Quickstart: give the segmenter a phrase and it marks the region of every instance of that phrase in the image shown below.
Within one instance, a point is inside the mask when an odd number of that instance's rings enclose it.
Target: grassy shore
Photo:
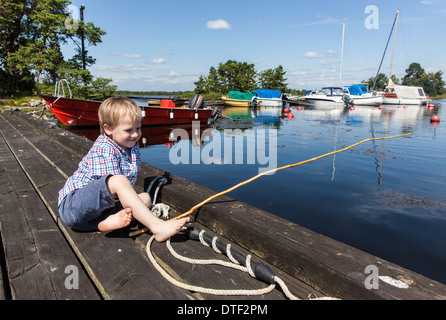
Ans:
[[[35,95],[33,96],[24,96],[16,97],[12,96],[8,98],[0,98],[0,112],[13,109],[18,109],[25,113],[35,113],[39,112],[39,116],[44,106],[43,99],[39,96]],[[43,113],[47,115],[52,115],[51,110],[48,109]]]

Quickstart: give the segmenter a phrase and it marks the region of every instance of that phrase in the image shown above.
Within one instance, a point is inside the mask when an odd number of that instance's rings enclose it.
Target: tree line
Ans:
[[[289,88],[285,78],[286,72],[281,65],[274,69],[270,69],[260,72],[256,72],[254,64],[229,60],[225,63],[220,63],[218,67],[211,67],[207,76],[201,75],[198,81],[194,83],[196,87],[195,92],[201,94],[217,93],[224,94],[230,91],[236,91],[249,92],[257,88],[272,89],[294,94],[303,95],[306,90],[294,90]],[[442,70],[435,73],[426,73],[419,63],[414,62],[405,70],[406,74],[401,80],[397,79],[393,74],[391,77],[392,81],[397,84],[423,87],[427,95],[432,96],[438,96],[446,93]],[[370,89],[381,90],[388,84],[389,78],[383,73],[379,73],[375,81],[375,76],[360,82],[364,84]]]
[[[396,84],[400,84],[410,86],[423,87],[425,92],[429,96],[438,96],[446,94],[445,83],[443,79],[443,72],[439,71],[435,73],[426,73],[419,63],[413,62],[409,66],[405,71],[406,75],[400,80],[393,75],[391,77],[392,81]],[[387,85],[389,79],[385,74],[379,73],[377,77],[375,83],[375,77],[370,78],[361,82],[366,85],[372,90],[374,83],[375,85],[374,90],[379,90],[383,88]]]
[[[227,62],[219,64],[218,69],[212,66],[209,71],[208,75],[201,75],[198,80],[194,83],[196,87],[194,91],[199,94],[208,94],[213,93],[224,94],[230,91],[235,91],[248,92],[260,88],[265,88],[278,90],[282,92],[289,92],[287,85],[285,76],[286,72],[282,66],[280,65],[276,68],[258,72],[255,69],[255,65],[244,62],[240,62],[233,60],[228,60]]]

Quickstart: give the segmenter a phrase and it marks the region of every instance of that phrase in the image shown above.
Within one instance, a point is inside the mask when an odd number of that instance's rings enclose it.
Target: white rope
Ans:
[[[160,266],[154,258],[150,249],[152,243],[154,239],[153,235],[148,242],[146,247],[148,256],[152,263],[155,267],[168,281],[177,286],[184,289],[196,292],[211,294],[216,295],[241,295],[245,296],[258,295],[262,295],[271,292],[275,288],[275,284],[270,285],[269,287],[263,289],[253,290],[224,290],[207,288],[186,284],[175,279],[162,268]],[[220,261],[219,259],[215,261]]]
[[[266,288],[250,290],[227,290],[206,288],[187,284],[179,281],[174,278],[161,267],[153,256],[151,249],[151,245],[154,239],[153,235],[147,243],[146,249],[148,256],[155,268],[171,283],[181,288],[191,291],[215,295],[238,295],[249,296],[266,294],[272,291],[276,286],[276,284],[272,284]],[[179,255],[173,248],[169,238],[166,242],[166,245],[173,256],[178,259],[189,264],[206,265],[219,265],[231,268],[248,273],[251,277],[256,278],[251,266],[252,255],[247,255],[245,263],[246,267],[240,264],[233,256],[231,252],[231,246],[229,243],[226,247],[226,255],[232,261],[230,262],[218,259],[194,259]],[[274,281],[279,284],[287,298],[291,300],[301,300],[291,293],[283,280],[276,276],[274,276]],[[162,211],[163,217],[167,217],[168,215],[169,206],[162,204],[157,204],[152,208],[152,212],[159,217]],[[217,248],[216,243],[218,241],[218,237],[214,237],[212,240],[212,247],[214,251],[221,254],[222,252]],[[205,231],[201,230],[199,234],[199,239],[203,246],[210,247],[203,238]],[[324,297],[320,298],[309,298],[309,300],[334,300],[334,298],[328,297]]]
[[[170,207],[167,205],[160,203],[156,204],[150,209],[155,216],[163,218],[168,218],[169,214]]]

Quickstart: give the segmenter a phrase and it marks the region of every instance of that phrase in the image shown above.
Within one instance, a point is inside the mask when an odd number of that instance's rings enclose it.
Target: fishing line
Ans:
[[[216,194],[212,196],[193,207],[188,211],[178,216],[171,219],[172,220],[177,220],[191,215],[194,211],[213,200],[232,191],[241,187],[263,176],[271,174],[279,171],[298,166],[321,159],[339,153],[343,152],[366,142],[371,141],[390,139],[411,135],[414,133],[407,133],[405,134],[397,135],[393,136],[376,138],[369,138],[356,143],[342,149],[337,150],[326,154],[293,164],[291,164],[278,168],[267,171],[255,176],[232,187],[226,190]],[[149,231],[149,228],[144,228],[137,231],[131,233],[130,236],[138,235]]]

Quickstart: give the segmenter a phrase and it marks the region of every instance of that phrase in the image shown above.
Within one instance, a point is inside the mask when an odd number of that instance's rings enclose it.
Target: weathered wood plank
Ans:
[[[58,224],[67,239],[105,299],[187,299],[186,291],[170,286],[152,267],[145,254],[137,244],[126,234],[126,239],[117,233],[78,233],[68,228],[58,219]],[[37,189],[41,197],[54,217],[58,218],[57,205],[57,196],[58,192],[65,182],[67,178],[58,171],[54,169],[54,165],[39,153],[39,148],[27,138],[19,133],[9,121],[13,121],[13,117],[2,123],[2,129],[10,127],[4,134],[13,149],[17,151],[17,157],[33,184]],[[53,146],[56,150],[62,148],[57,141],[52,141]],[[43,140],[39,143],[48,144],[47,140]],[[38,132],[34,131],[32,135],[39,136]]]
[[[1,237],[1,221],[0,223],[0,301],[5,300],[6,300],[7,291],[7,287],[5,287],[10,285],[6,283],[5,283],[4,279],[7,279],[7,276],[6,271],[3,266],[6,262],[5,263],[5,258],[3,250],[3,245]]]
[[[76,257],[72,252],[56,225],[25,175],[6,146],[3,136],[0,136],[0,146],[2,157],[2,168],[0,175],[2,182],[2,191],[0,195],[0,209],[1,235],[3,244],[12,299],[99,299],[97,292],[84,272]],[[76,279],[80,289],[64,284],[69,275],[65,272],[67,267],[76,268],[78,277]]]
[[[199,209],[193,216],[196,220],[230,241],[238,244],[283,271],[303,281],[312,287],[323,292],[327,295],[340,297],[344,299],[446,299],[446,290],[444,285],[361,251],[308,230],[258,209],[235,200],[224,195]],[[173,175],[173,183],[164,187],[161,194],[161,200],[183,213],[215,193],[213,191],[180,178]],[[367,265],[378,265],[380,274],[405,281],[410,284],[408,289],[402,290],[381,281],[379,290],[369,290],[365,288],[364,282],[367,276],[364,270]],[[91,144],[81,138],[63,134],[57,128],[51,129],[44,126],[40,130],[65,146],[86,152]],[[144,163],[140,177],[160,175],[165,172]],[[17,118],[24,123],[29,120],[18,113]],[[39,128],[38,121],[30,120],[32,126]],[[137,182],[137,187],[141,189],[143,182],[141,178]]]

